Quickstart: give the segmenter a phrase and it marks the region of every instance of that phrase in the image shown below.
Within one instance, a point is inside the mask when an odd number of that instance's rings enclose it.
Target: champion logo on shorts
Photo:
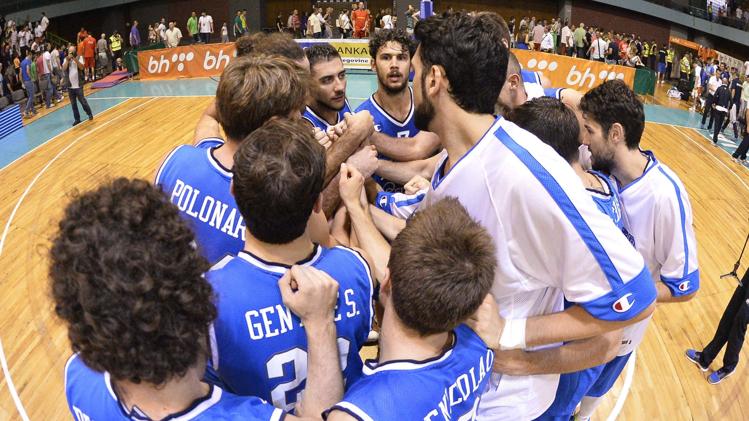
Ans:
[[[629,301],[629,297],[633,295],[632,293],[628,293],[616,301],[612,306],[615,311],[619,313],[623,313],[629,310],[634,304],[635,300]]]
[[[688,290],[690,285],[690,281],[684,281],[678,285],[678,289],[681,291],[686,291]]]

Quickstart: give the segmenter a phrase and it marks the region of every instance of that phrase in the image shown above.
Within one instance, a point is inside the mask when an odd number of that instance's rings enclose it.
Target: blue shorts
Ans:
[[[568,421],[573,414],[577,405],[600,376],[607,364],[605,364],[573,373],[561,374],[555,399],[551,406],[539,417],[535,420],[550,421]]]
[[[666,63],[660,63],[659,61],[658,65],[657,70],[658,68],[658,73],[665,73],[666,69]]]
[[[588,391],[585,396],[596,397],[600,397],[605,395],[610,390],[628,362],[631,353],[625,355],[616,357],[613,360],[606,364],[603,370],[597,380]]]

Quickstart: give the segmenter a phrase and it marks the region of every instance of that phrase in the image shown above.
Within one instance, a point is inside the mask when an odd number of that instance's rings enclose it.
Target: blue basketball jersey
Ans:
[[[277,282],[289,267],[265,261],[243,250],[236,256],[226,256],[206,276],[213,286],[218,302],[218,316],[211,329],[212,351],[212,365],[225,385],[235,394],[257,396],[272,402],[274,406],[289,411],[293,409],[305,387],[307,374],[307,340],[300,319],[284,306]],[[345,383],[350,385],[361,376],[362,363],[358,353],[365,342],[371,329],[373,284],[369,267],[358,252],[344,247],[325,248],[316,245],[311,257],[297,264],[314,267],[327,273],[340,284],[335,318],[341,362]]]
[[[245,234],[245,222],[237,208],[235,200],[230,191],[232,176],[231,170],[222,166],[213,155],[213,151],[221,144],[219,139],[206,139],[195,146],[183,145],[172,151],[166,159],[157,173],[155,183],[160,186],[170,199],[178,208],[182,217],[187,221],[195,233],[198,247],[210,263],[214,263],[227,254],[235,254],[244,248]]]
[[[471,420],[475,418],[481,395],[487,389],[492,371],[494,353],[468,326],[460,325],[454,331],[454,345],[439,357],[424,361],[399,360],[378,364],[374,359],[366,362],[363,371],[363,377],[346,392],[342,401],[326,412],[337,410],[343,411],[359,420]]]
[[[607,194],[601,192],[588,189],[599,210],[611,218],[611,219],[622,232],[632,245],[635,243],[634,238],[627,230],[622,210],[617,186],[609,177],[604,174],[597,171],[590,170],[589,172],[598,178],[607,188]]]
[[[544,88],[544,95],[547,97],[551,97],[560,100],[562,100],[562,92],[567,88]]]
[[[388,136],[395,138],[410,138],[416,136],[419,132],[415,125],[414,118],[414,104],[412,86],[408,87],[411,100],[411,104],[409,112],[405,120],[400,121],[393,117],[383,108],[377,102],[373,94],[356,109],[356,113],[363,110],[369,111],[373,118],[375,130]],[[384,179],[374,174],[373,179],[387,192],[402,192],[404,187],[400,184]],[[379,153],[378,158],[391,160],[391,157]]]
[[[75,353],[68,361],[65,368],[65,392],[70,411],[75,421],[110,421],[125,420],[146,421],[151,420],[136,407],[129,409],[121,402],[114,390],[109,373],[103,373],[92,370]],[[209,393],[204,397],[193,402],[189,408],[165,418],[174,421],[201,420],[268,420],[275,421],[283,419],[284,415],[283,411],[256,397],[242,397],[234,395],[211,384]]]
[[[347,99],[346,100],[343,108],[338,112],[337,121],[332,125],[316,114],[309,106],[305,107],[305,110],[303,114],[303,118],[310,122],[313,126],[325,131],[330,127],[338,123],[344,119],[345,113],[351,113],[351,109]]]

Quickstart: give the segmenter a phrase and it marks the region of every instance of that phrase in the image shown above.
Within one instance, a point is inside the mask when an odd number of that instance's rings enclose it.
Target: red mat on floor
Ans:
[[[114,72],[100,80],[93,83],[92,86],[94,88],[108,88],[120,83],[128,79],[131,75],[126,71],[118,71]]]

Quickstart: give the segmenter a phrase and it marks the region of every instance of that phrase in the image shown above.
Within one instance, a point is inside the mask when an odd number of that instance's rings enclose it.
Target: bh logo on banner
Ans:
[[[234,44],[212,44],[208,45],[187,46],[168,49],[150,50],[138,52],[140,70],[141,79],[157,78],[204,77],[220,75],[223,70],[236,55]]]

